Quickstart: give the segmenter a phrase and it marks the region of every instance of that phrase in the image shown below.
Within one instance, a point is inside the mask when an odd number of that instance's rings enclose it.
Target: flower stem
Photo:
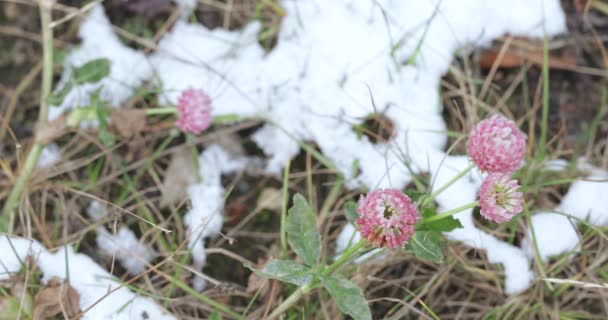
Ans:
[[[362,248],[367,244],[367,240],[361,239],[359,242],[350,247],[333,263],[322,272],[322,276],[326,276],[330,275],[352,257],[358,250]]]
[[[39,1],[40,17],[41,21],[43,52],[43,67],[38,126],[45,124],[48,120],[48,98],[50,94],[52,85],[53,59],[53,31],[50,25],[52,21],[51,13],[53,1]],[[21,198],[23,190],[37,163],[46,137],[35,135],[34,144],[28,154],[20,174],[4,205],[0,219],[0,231],[5,231],[12,232],[14,220],[14,211],[17,207]]]
[[[2,211],[2,215],[0,218],[0,231],[10,233],[12,233],[13,229],[15,214],[14,210],[17,208],[24,188],[32,172],[36,165],[42,149],[44,145],[40,142],[35,142],[28,155],[25,161],[25,163],[17,180],[9,196],[6,201]]]
[[[310,283],[299,288],[295,291],[285,300],[268,316],[267,320],[271,320],[277,318],[291,307],[303,297],[307,293],[314,289],[320,282],[319,278],[315,277]],[[329,276],[344,264],[350,260],[360,249],[366,246],[368,240],[362,239],[359,242],[350,247],[335,261],[322,272],[321,271],[321,276]]]
[[[165,107],[161,108],[154,108],[146,109],[146,115],[150,116],[151,115],[158,115],[171,114],[175,114],[177,113],[177,109],[174,107]]]
[[[449,181],[444,185],[429,195],[429,196],[425,197],[421,205],[421,207],[423,207],[431,201],[437,196],[457,181],[465,175],[475,167],[475,165],[471,164],[457,175]]]
[[[284,313],[308,292],[312,289],[313,285],[319,281],[315,279],[316,280],[307,285],[302,286],[295,291],[275,309],[273,311],[268,317],[267,320],[271,320],[277,318]]]
[[[471,208],[478,206],[478,200],[473,202],[465,205],[436,215],[428,218],[422,219],[419,224],[424,224],[443,219],[447,217],[452,216],[458,213]]]

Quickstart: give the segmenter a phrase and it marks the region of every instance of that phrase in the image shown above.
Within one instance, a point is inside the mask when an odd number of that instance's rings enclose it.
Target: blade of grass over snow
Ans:
[[[287,244],[286,229],[286,221],[287,213],[289,198],[289,176],[291,161],[287,161],[285,166],[283,175],[282,196],[281,210],[280,233],[281,246],[283,253],[284,258],[287,254],[288,248]]]
[[[531,213],[526,203],[524,201],[524,214],[526,218],[526,222],[530,229],[530,232],[532,236],[532,243],[534,250],[535,258],[535,262],[541,275],[546,276],[545,266],[541,256],[535,232],[534,225],[532,224]],[[550,289],[553,290],[550,286],[549,284]]]
[[[546,153],[546,148],[548,129],[549,101],[550,96],[549,87],[549,38],[545,34],[543,42],[543,54],[542,77],[542,107],[541,130],[540,144],[539,148],[539,152],[537,156],[537,161],[542,163],[545,159]]]

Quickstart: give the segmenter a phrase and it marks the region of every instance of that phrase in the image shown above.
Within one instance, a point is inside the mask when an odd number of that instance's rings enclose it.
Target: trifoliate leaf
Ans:
[[[321,246],[320,234],[316,226],[316,219],[315,214],[302,195],[296,194],[293,199],[294,205],[289,209],[286,224],[286,229],[289,243],[291,247],[296,253],[307,265],[311,266],[315,264],[320,254]]]
[[[410,248],[416,256],[422,259],[430,261],[430,262],[439,263],[443,262],[444,256],[441,249],[443,245],[443,239],[440,233],[435,231],[418,231],[409,239],[408,243]]]
[[[334,299],[342,312],[351,316],[356,320],[372,320],[370,309],[361,289],[353,282],[342,278],[330,277],[321,277],[321,280],[326,289]]]
[[[271,279],[275,279],[301,286],[305,285],[311,282],[314,277],[310,268],[292,261],[286,260],[271,260],[265,267],[260,270],[256,270],[252,269],[254,272],[263,277]]]

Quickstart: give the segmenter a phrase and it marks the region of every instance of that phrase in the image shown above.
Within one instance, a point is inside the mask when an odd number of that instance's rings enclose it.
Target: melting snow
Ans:
[[[60,247],[55,253],[51,253],[39,243],[35,241],[5,236],[0,236],[0,279],[7,279],[14,273],[19,272],[22,268],[22,263],[28,255],[34,258],[43,275],[42,280],[43,284],[55,276],[64,279],[69,278],[70,285],[79,293],[81,312],[92,306],[92,308],[83,315],[82,320],[112,319],[117,320],[148,319],[170,320],[175,319],[159,306],[152,299],[140,296],[132,292],[126,287],[120,287],[119,281],[97,264],[89,257],[83,254],[74,253],[72,246]]]
[[[96,228],[97,235],[96,242],[102,254],[111,257],[115,257],[120,263],[130,273],[134,275],[138,274],[146,270],[147,264],[157,256],[153,249],[141,242],[137,237],[134,232],[124,225],[119,226],[115,234],[110,232],[102,225]],[[87,214],[96,222],[100,222],[108,213],[107,209],[97,201],[92,201],[87,210]]]
[[[53,143],[44,147],[41,151],[36,167],[39,169],[47,168],[53,166],[61,160],[61,153],[60,149],[58,145]]]
[[[532,226],[541,259],[545,261],[550,257],[566,253],[574,253],[580,250],[580,237],[576,230],[577,225],[583,220],[596,226],[608,226],[608,203],[605,198],[608,193],[608,172],[588,166],[583,167],[591,172],[585,180],[580,180],[572,183],[568,191],[562,200],[561,204],[552,211],[538,213],[532,216]],[[532,259],[535,255],[530,228],[527,236],[522,243],[522,247]]]
[[[199,174],[201,182],[193,185],[189,187],[188,193],[192,203],[192,207],[184,218],[184,222],[188,228],[189,236],[189,245],[194,263],[196,268],[202,269],[206,262],[206,254],[204,248],[204,244],[205,238],[217,236],[222,228],[223,222],[224,196],[224,189],[221,183],[221,175],[244,169],[249,162],[247,158],[236,157],[232,156],[219,145],[211,145],[199,156]],[[195,289],[200,291],[204,289],[206,284],[204,278],[198,277],[194,280]]]
[[[96,83],[89,83],[77,86],[70,91],[59,106],[52,105],[49,109],[49,120],[53,120],[65,111],[74,108],[88,105],[91,93],[101,88],[101,99],[108,102],[110,107],[117,107],[131,97],[136,89],[141,86],[142,82],[152,76],[152,69],[143,53],[132,49],[122,44],[118,36],[112,31],[112,27],[101,6],[93,7],[88,17],[82,23],[78,34],[82,41],[80,47],[74,50],[65,58],[63,75],[56,89],[58,92],[71,79],[72,68],[80,66],[91,60],[102,58],[108,58],[111,62],[110,75]]]

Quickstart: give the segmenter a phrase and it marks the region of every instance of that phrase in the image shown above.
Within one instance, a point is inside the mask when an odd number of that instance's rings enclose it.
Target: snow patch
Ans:
[[[244,169],[249,162],[247,158],[234,156],[230,154],[223,148],[219,145],[215,144],[206,148],[201,154],[199,158],[199,172],[200,182],[189,187],[188,192],[191,202],[191,208],[184,218],[184,222],[188,229],[188,241],[195,267],[200,270],[203,268],[206,262],[205,243],[206,238],[217,236],[221,230],[223,223],[224,195],[225,195],[224,189],[221,183],[221,175]],[[194,281],[194,288],[202,292],[206,285],[206,280],[198,276]]]
[[[46,145],[41,151],[36,167],[39,169],[48,168],[58,163],[61,159],[61,153],[60,149],[58,145],[54,143]]]
[[[575,253],[580,251],[580,238],[575,227],[583,220],[593,225],[602,227],[608,225],[608,206],[605,198],[608,193],[608,172],[585,164],[584,169],[591,171],[586,179],[573,182],[560,205],[550,212],[541,212],[532,216],[532,228],[527,231],[527,236],[522,243],[522,247],[531,258],[535,257],[532,234],[533,228],[536,239],[540,258],[545,262],[551,257],[566,253]]]
[[[107,58],[111,63],[109,75],[97,83],[88,83],[76,86],[71,89],[60,105],[51,105],[49,109],[49,120],[54,120],[61,114],[70,109],[88,105],[91,93],[101,88],[100,98],[112,107],[118,107],[133,95],[134,91],[147,79],[152,75],[152,70],[146,56],[141,52],[130,48],[121,43],[120,39],[112,30],[112,26],[101,5],[96,5],[82,23],[78,33],[82,41],[80,47],[72,51],[66,57],[64,63],[64,71],[55,91],[61,90],[70,80],[73,68],[81,66],[94,59]]]
[[[97,245],[102,254],[109,257],[115,257],[124,268],[131,274],[136,275],[146,270],[147,266],[157,255],[153,249],[143,243],[136,237],[135,233],[126,226],[122,225],[118,228],[116,233],[109,232],[102,224],[95,229],[97,233],[96,240]],[[87,210],[87,214],[97,223],[107,216],[108,212],[107,208],[97,201],[92,201]]]
[[[60,247],[53,254],[36,241],[6,236],[0,236],[0,252],[4,253],[0,257],[0,279],[8,279],[12,274],[20,271],[22,267],[21,263],[29,256],[35,259],[38,267],[43,273],[42,282],[46,283],[53,277],[64,279],[69,278],[70,284],[80,295],[80,309],[84,310],[91,307],[83,316],[82,320],[112,319],[116,320],[153,319],[166,320],[177,319],[164,310],[151,299],[137,295],[124,286],[120,288],[120,281],[116,279],[90,258],[83,254],[74,253],[71,246]]]

